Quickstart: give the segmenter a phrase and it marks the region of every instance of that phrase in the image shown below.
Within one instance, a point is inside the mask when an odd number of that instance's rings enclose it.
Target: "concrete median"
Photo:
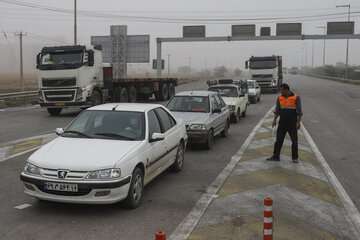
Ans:
[[[261,239],[263,235],[263,199],[270,196],[273,200],[273,239],[360,239],[358,219],[359,214],[349,198],[344,197],[341,191],[341,185],[334,176],[330,174],[319,157],[317,151],[318,151],[306,129],[302,128],[299,132],[299,148],[300,164],[292,164],[290,140],[285,141],[280,162],[269,162],[264,159],[272,154],[274,141],[271,126],[272,116],[269,112],[261,124],[250,137],[250,142],[243,151],[238,155],[239,159],[224,182],[212,198],[211,202],[201,215],[193,214],[197,209],[188,215],[198,219],[192,221],[193,226],[185,226],[189,222],[184,221],[171,236],[170,239],[179,239],[183,238],[191,240],[245,239]]]

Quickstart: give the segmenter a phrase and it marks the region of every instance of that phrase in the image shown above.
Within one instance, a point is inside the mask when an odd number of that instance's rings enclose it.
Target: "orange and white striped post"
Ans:
[[[166,235],[163,231],[159,231],[155,233],[155,240],[166,240]]]
[[[269,197],[268,197],[264,199],[264,216],[263,235],[263,240],[272,240],[273,238],[273,214],[272,210],[273,200]]]

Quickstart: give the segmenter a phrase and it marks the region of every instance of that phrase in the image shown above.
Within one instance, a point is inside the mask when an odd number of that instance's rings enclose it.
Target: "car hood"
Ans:
[[[209,113],[204,113],[186,112],[172,112],[172,113],[177,119],[181,119],[186,125],[195,123],[198,124],[206,123],[209,118]]]
[[[229,97],[222,97],[222,98],[226,104],[226,105],[230,106],[231,105],[236,105],[236,102],[237,98]]]
[[[29,162],[41,168],[56,169],[62,169],[76,171],[90,171],[115,167],[116,163],[125,157],[126,155],[140,147],[142,142],[136,141],[126,141],[102,139],[69,138],[63,137],[59,137],[42,147],[29,157]]]

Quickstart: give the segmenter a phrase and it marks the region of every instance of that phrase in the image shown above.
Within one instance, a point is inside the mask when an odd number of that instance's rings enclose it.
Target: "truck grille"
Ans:
[[[271,74],[256,74],[251,76],[253,76],[253,78],[258,79],[272,79],[273,77],[273,75]]]
[[[53,79],[43,78],[42,81],[42,86],[45,87],[71,87],[76,86],[76,78],[65,78]]]
[[[45,90],[44,92],[45,100],[48,102],[69,102],[74,101],[76,94],[76,90],[74,89],[70,89],[72,90]]]

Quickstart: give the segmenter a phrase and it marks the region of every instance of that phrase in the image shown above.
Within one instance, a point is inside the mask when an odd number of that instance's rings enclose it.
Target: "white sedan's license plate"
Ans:
[[[72,192],[78,192],[78,185],[76,184],[72,184],[58,183],[46,182],[45,184],[45,188],[46,190],[55,191]]]

